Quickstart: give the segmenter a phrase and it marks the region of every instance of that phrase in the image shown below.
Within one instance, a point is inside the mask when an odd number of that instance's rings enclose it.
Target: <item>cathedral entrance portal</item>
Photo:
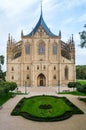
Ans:
[[[46,86],[46,79],[44,75],[42,74],[40,74],[37,79],[37,86]]]

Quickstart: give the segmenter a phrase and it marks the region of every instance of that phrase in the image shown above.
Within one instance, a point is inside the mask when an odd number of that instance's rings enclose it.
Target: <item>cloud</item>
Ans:
[[[34,2],[30,0],[21,0],[23,1],[19,0],[2,0],[4,1],[0,2],[0,8],[5,14],[6,15],[8,16],[6,17],[13,17],[19,14],[22,14],[24,10],[28,9],[26,8],[30,9],[31,9],[31,8],[33,5],[37,0],[34,0]]]
[[[80,16],[79,17],[76,21],[76,23],[82,22],[86,23],[86,13],[85,13]]]

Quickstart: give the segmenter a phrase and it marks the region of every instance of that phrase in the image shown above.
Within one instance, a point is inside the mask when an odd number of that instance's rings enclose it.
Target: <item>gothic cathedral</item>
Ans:
[[[6,75],[7,81],[9,81],[16,82],[18,86],[31,86],[35,87],[46,86],[44,87],[53,86],[64,86],[68,84],[68,82],[76,81],[75,80],[75,47],[73,38],[73,34],[69,42],[67,43],[61,40],[61,32],[60,30],[58,35],[53,34],[48,27],[45,22],[43,17],[42,12],[39,19],[39,20],[34,29],[29,34],[25,35],[24,35],[22,30],[21,32],[21,40],[17,42],[13,41],[9,34],[8,38],[7,47],[7,71]]]

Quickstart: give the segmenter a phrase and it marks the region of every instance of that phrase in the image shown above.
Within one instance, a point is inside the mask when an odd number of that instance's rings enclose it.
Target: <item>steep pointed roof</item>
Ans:
[[[52,37],[55,37],[56,35],[52,33],[46,24],[43,18],[42,12],[41,10],[41,14],[38,22],[35,27],[32,31],[32,32],[26,35],[27,36],[31,36],[36,33],[39,27],[42,26],[47,34]]]

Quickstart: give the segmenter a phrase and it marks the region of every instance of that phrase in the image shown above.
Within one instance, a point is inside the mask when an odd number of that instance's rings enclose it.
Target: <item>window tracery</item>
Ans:
[[[29,44],[25,46],[25,51],[28,56],[30,53],[30,45]]]
[[[53,50],[53,55],[56,55],[57,53],[57,44],[55,42],[53,45],[52,52]]]
[[[44,43],[40,43],[38,46],[38,54],[41,55],[45,54],[45,47]]]

